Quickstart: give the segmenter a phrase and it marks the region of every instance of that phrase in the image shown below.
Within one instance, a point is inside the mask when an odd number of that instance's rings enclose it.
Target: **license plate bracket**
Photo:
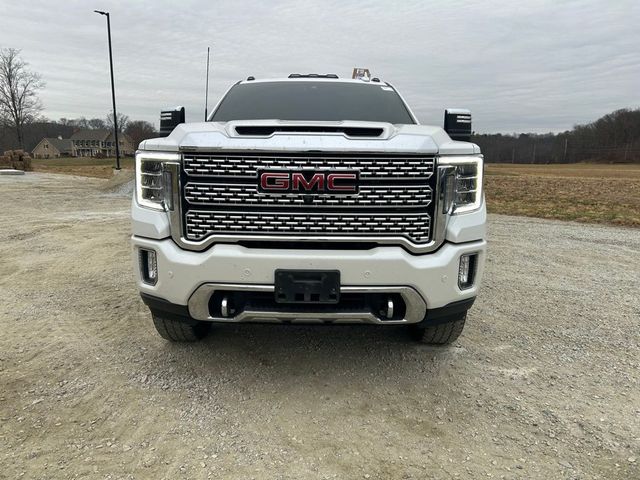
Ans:
[[[275,272],[275,301],[278,303],[301,303],[334,304],[339,302],[340,298],[340,270],[300,270],[278,269]]]

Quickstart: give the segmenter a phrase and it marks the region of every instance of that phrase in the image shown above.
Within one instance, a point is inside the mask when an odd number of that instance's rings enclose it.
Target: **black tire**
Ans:
[[[466,317],[466,312],[458,318],[452,321],[424,327],[415,327],[414,332],[415,338],[422,343],[434,345],[442,345],[449,344],[458,339],[464,328]]]
[[[193,342],[198,341],[206,337],[210,329],[211,325],[209,322],[205,322],[192,320],[178,320],[165,318],[156,314],[152,314],[153,322],[156,329],[160,336],[167,340],[174,342]]]

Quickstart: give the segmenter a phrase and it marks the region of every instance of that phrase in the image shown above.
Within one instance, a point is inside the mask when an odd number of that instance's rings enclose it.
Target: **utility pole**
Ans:
[[[207,50],[207,54],[206,75],[206,79],[205,100],[205,112],[204,119],[205,123],[207,121],[208,113],[208,98],[209,76],[209,63],[210,51],[210,47],[208,47]]]
[[[116,170],[120,170],[120,158],[118,134],[117,116],[115,96],[114,75],[113,68],[112,51],[110,27],[110,16],[109,12],[94,10],[94,12],[107,17],[108,40],[109,54],[110,68],[111,84],[112,95],[113,117],[116,157]]]
[[[563,163],[566,163],[567,152],[568,144],[568,138],[565,138],[564,147],[563,159]]]

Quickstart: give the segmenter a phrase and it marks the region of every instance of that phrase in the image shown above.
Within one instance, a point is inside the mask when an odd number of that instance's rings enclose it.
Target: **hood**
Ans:
[[[140,143],[139,149],[151,151],[208,150],[226,150],[307,151],[415,153],[460,155],[480,153],[479,146],[468,142],[453,141],[442,128],[424,125],[394,125],[382,122],[349,121],[331,122],[264,120],[244,121],[187,123],[178,125],[168,137],[149,139]]]

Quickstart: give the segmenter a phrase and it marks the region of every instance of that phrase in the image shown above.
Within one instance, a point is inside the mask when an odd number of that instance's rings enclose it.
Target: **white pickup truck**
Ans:
[[[196,341],[207,335],[213,323],[247,322],[406,325],[425,343],[444,344],[454,341],[463,330],[467,312],[476,298],[485,260],[486,212],[483,191],[483,158],[477,145],[470,143],[471,116],[468,110],[446,110],[444,127],[421,125],[394,87],[376,78],[366,81],[339,78],[335,75],[293,74],[283,79],[255,80],[252,76],[231,86],[204,123],[184,123],[184,109],[161,112],[161,137],[142,141],[136,154],[136,190],[132,205],[133,251],[138,288],[160,335],[170,341]]]

